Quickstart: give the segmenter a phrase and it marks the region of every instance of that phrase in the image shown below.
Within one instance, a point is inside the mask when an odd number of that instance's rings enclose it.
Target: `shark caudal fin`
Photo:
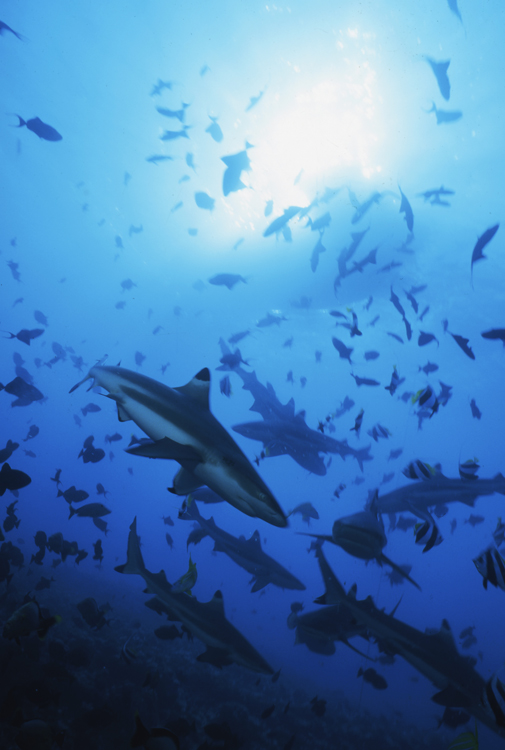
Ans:
[[[140,548],[140,538],[137,533],[136,526],[136,517],[135,517],[130,527],[127,550],[127,562],[114,568],[116,572],[127,574],[137,574],[142,575],[146,570],[142,555]]]
[[[347,595],[342,585],[333,572],[326,559],[322,550],[322,546],[320,544],[316,550],[316,555],[325,586],[325,593],[321,596],[314,600],[315,603],[328,605],[333,604],[337,604],[346,599]]]
[[[364,472],[363,462],[372,460],[373,457],[369,453],[371,445],[366,447],[355,451],[354,456],[357,461],[361,471]]]

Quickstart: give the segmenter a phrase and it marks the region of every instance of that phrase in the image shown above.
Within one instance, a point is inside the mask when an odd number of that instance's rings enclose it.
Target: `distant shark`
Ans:
[[[184,386],[171,388],[141,374],[123,368],[95,365],[81,382],[72,388],[71,392],[88,379],[93,379],[95,386],[103,387],[108,393],[108,397],[116,402],[119,421],[133,420],[153,441],[127,449],[128,454],[176,460],[182,466],[174,479],[172,491],[178,495],[185,495],[203,485],[207,486],[236,508],[249,516],[258,517],[275,526],[287,527],[287,519],[271,492],[232,438],[210,411],[209,404],[210,372],[206,367]]]
[[[439,631],[422,632],[377,608],[370,596],[363,600],[356,600],[356,585],[347,593],[331,569],[320,546],[316,552],[325,587],[325,594],[317,599],[316,603],[332,605],[338,604],[360,625],[364,626],[370,635],[376,638],[380,649],[391,655],[399,655],[433,683],[440,690],[431,698],[435,703],[447,707],[464,708],[501,737],[505,738],[505,716],[496,696],[496,690],[503,700],[505,696],[505,686],[495,676],[487,682],[474,668],[472,661],[458,652],[449,624],[445,619]]]
[[[505,495],[505,477],[499,472],[494,478],[486,479],[474,479],[468,480],[457,478],[449,478],[440,473],[436,473],[428,479],[412,482],[402,487],[380,496],[374,500],[376,510],[381,513],[394,513],[412,510],[412,505],[421,510],[426,510],[432,507],[450,502],[459,501],[473,508],[476,498],[483,496],[489,496],[495,493]]]
[[[243,381],[243,388],[251,392],[254,398],[254,402],[250,410],[260,413],[263,420],[233,426],[233,430],[246,437],[262,442],[269,456],[289,455],[301,466],[310,472],[322,476],[326,474],[324,459],[318,454],[338,454],[343,458],[349,455],[355,458],[363,471],[363,462],[373,460],[369,453],[370,446],[357,450],[349,446],[346,441],[340,441],[310,428],[305,421],[305,413],[302,411],[295,414],[295,406],[293,398],[284,405],[279,401],[270,383],[265,386],[260,382],[254,372],[249,373],[238,366],[235,371]]]
[[[118,573],[140,575],[147,585],[147,591],[161,601],[163,611],[169,611],[172,618],[181,622],[197,638],[205,643],[207,650],[196,660],[210,663],[219,668],[235,663],[255,672],[266,674],[273,674],[274,670],[246,639],[225,617],[223,598],[220,591],[216,591],[212,599],[206,603],[200,602],[193,596],[186,593],[174,593],[172,585],[168,582],[163,570],[156,574],[151,573],[145,566],[140,548],[140,538],[136,532],[136,517],[130,527],[127,551],[127,562],[115,568]]]
[[[208,520],[202,517],[195,501],[191,501],[184,513],[178,516],[185,520],[195,520],[201,528],[193,530],[188,537],[187,546],[191,543],[196,544],[209,535],[214,541],[213,551],[223,552],[237,564],[252,575],[252,592],[259,591],[270,583],[283,589],[305,590],[305,585],[279,563],[262,550],[259,531],[255,531],[249,540],[242,537],[237,538],[221,529],[216,525],[212,517]]]

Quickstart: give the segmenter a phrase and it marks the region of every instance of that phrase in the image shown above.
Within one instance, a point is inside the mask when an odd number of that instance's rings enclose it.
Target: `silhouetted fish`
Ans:
[[[25,126],[40,138],[45,140],[54,142],[62,140],[62,137],[55,128],[45,123],[37,117],[26,121],[18,115],[14,115],[19,118],[19,125],[15,127],[21,127]]]

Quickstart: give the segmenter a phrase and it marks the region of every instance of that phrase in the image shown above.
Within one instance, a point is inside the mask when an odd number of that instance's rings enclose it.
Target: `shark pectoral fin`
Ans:
[[[178,495],[185,495],[190,493],[202,486],[202,482],[187,468],[181,468],[174,477],[172,490]]]
[[[117,403],[117,407],[118,421],[123,422],[127,421],[131,421],[131,418],[124,409],[119,403]]]
[[[165,437],[163,439],[149,443],[145,443],[126,449],[127,454],[153,458],[159,458],[175,460],[180,463],[188,464],[194,467],[202,461],[201,455],[192,447],[188,445],[184,445]]]
[[[246,541],[246,545],[247,543],[251,548],[256,549],[260,549],[261,551],[261,544],[260,535],[258,530],[256,530],[252,535],[249,540]]]
[[[221,649],[209,646],[205,652],[196,657],[196,661],[209,663],[218,668],[222,668],[224,666],[228,666],[232,664],[233,660],[224,649]]]
[[[470,698],[456,689],[451,684],[439,692],[432,696],[431,700],[439,705],[447,707],[455,707],[466,708],[471,706],[472,702]]]
[[[251,593],[253,593],[262,589],[270,582],[268,578],[264,577],[257,577],[254,584],[251,589]]]
[[[216,541],[215,541],[213,549],[213,552],[226,552],[227,548],[226,547],[223,543]]]

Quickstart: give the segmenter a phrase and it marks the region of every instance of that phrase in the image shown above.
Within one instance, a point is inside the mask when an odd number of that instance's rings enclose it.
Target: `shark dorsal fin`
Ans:
[[[224,618],[225,617],[223,597],[221,590],[217,590],[214,594],[211,600],[208,601],[205,605],[209,610],[215,613],[220,615]]]
[[[442,622],[441,626],[439,630],[428,635],[440,641],[444,646],[446,648],[457,652],[457,650],[453,635],[448,621],[444,618]]]
[[[167,587],[167,586],[171,588],[171,585],[167,580],[164,570],[160,570],[157,574],[152,574],[152,579],[154,579],[158,585],[164,586]]]
[[[202,407],[208,410],[209,408],[210,372],[208,368],[203,368],[185,385],[173,389],[199,403]]]
[[[255,530],[255,531],[247,542],[249,544],[260,549],[261,549],[261,545],[260,534],[258,530]]]

